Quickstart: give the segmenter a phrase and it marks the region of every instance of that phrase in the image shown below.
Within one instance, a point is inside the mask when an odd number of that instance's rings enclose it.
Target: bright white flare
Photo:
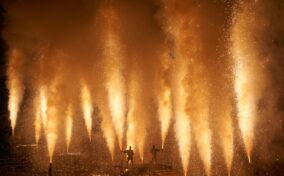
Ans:
[[[85,124],[87,128],[89,139],[91,140],[92,122],[92,118],[93,108],[92,104],[91,95],[90,91],[86,84],[83,83],[81,89],[81,100],[83,112],[83,116],[85,121]]]
[[[23,74],[21,73],[23,62],[23,57],[19,50],[15,49],[13,49],[10,54],[9,56],[8,69],[8,80],[9,98],[8,107],[10,114],[10,118],[12,130],[13,135],[16,124],[18,113],[22,100],[24,91],[23,78]]]
[[[67,153],[69,150],[69,148],[71,140],[72,135],[73,121],[72,117],[73,113],[72,107],[71,105],[69,106],[68,107],[66,114],[66,137]]]

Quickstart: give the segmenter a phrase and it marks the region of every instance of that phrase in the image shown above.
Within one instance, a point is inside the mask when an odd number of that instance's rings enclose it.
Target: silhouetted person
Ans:
[[[153,146],[150,152],[151,152],[152,156],[152,162],[153,164],[157,164],[157,153],[161,151],[163,151],[163,149],[159,149],[154,146],[156,145],[153,145]]]
[[[48,176],[52,176],[52,163],[50,163],[48,171]]]
[[[121,152],[128,154],[127,155],[127,165],[128,165],[130,161],[133,168],[133,157],[134,153],[132,149],[131,150],[131,146],[130,145],[128,150],[125,150]]]

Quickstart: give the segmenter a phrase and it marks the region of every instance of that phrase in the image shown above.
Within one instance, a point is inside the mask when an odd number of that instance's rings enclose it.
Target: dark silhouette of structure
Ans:
[[[153,146],[150,152],[151,152],[152,156],[152,162],[153,164],[157,164],[157,153],[161,151],[163,151],[163,149],[159,149],[155,147],[157,146],[154,145]]]
[[[50,163],[49,166],[48,172],[48,176],[52,176],[52,163]]]
[[[130,145],[128,150],[125,150],[121,152],[128,154],[127,155],[127,167],[129,163],[130,161],[133,168],[133,159],[134,153]]]

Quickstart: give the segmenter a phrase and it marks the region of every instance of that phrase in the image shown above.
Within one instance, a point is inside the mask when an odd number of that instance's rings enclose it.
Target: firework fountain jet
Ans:
[[[41,130],[46,128],[47,120],[47,101],[46,88],[45,86],[41,86],[38,92],[37,97],[35,100],[35,117],[36,115],[35,124],[35,133],[36,143],[38,143],[40,137],[41,131]],[[41,106],[38,106],[39,105]]]
[[[73,121],[72,114],[73,116],[73,110],[71,105],[69,105],[67,109],[66,116],[65,129],[66,129],[65,133],[66,133],[65,139],[66,137],[67,152],[69,151],[69,148],[71,140],[72,135]]]
[[[45,131],[47,142],[49,155],[50,159],[50,164],[53,160],[53,156],[56,142],[57,138],[57,128],[56,117],[57,113],[55,107],[50,107],[48,111],[48,118],[46,126],[46,130]]]
[[[159,73],[158,79],[159,81],[159,86],[157,94],[158,100],[158,109],[159,119],[161,126],[162,147],[163,148],[170,124],[172,115],[172,109],[171,94],[172,94],[170,86],[167,82],[167,74],[166,74],[169,70],[170,64],[169,59],[171,58],[167,57],[163,57],[162,64],[162,73]]]
[[[109,150],[110,154],[112,158],[112,160],[114,159],[114,155],[115,137],[115,133],[112,121],[106,104],[104,101],[104,105],[100,106],[103,119],[102,117],[101,129],[102,127],[104,137],[106,141],[107,146]]]
[[[184,13],[176,13],[176,8],[180,11],[185,4],[176,1],[166,0],[164,3],[164,11],[166,18],[166,30],[175,45],[175,64],[173,70],[173,93],[175,124],[175,130],[184,171],[185,174],[187,174],[190,152],[190,127],[193,129],[200,157],[203,163],[207,175],[210,175],[211,165],[211,131],[209,125],[209,104],[208,87],[204,65],[206,64],[199,55],[203,45],[202,45],[200,37],[190,34],[193,33],[198,33],[196,26],[197,26],[194,19],[200,14],[190,13],[184,8]],[[173,14],[175,14],[175,18],[173,18]],[[190,42],[193,45],[189,46]],[[188,103],[187,100],[191,100]]]
[[[210,175],[211,169],[211,157],[212,153],[211,146],[211,131],[209,125],[209,99],[208,81],[206,78],[205,70],[205,66],[200,62],[199,58],[195,58],[191,60],[189,67],[188,77],[190,84],[187,89],[188,93],[188,99],[191,100],[188,106],[187,111],[191,116],[192,128],[194,132],[195,139],[200,157],[204,165],[205,171],[206,171],[206,175]],[[198,45],[198,41],[196,44]]]
[[[43,115],[45,115],[43,119],[45,131],[45,135],[46,137],[49,155],[50,163],[52,163],[56,143],[58,136],[58,119],[57,121],[58,115],[58,110],[56,106],[57,96],[54,95],[57,93],[58,79],[57,77],[52,84],[46,90],[46,87],[42,87],[40,88],[41,94],[41,110]],[[49,97],[47,99],[47,92]],[[52,95],[54,96],[49,96]]]
[[[82,105],[83,115],[85,121],[85,125],[86,125],[89,138],[89,140],[91,140],[92,122],[92,118],[93,108],[92,103],[90,90],[89,89],[85,83],[82,83],[81,86],[81,101]]]
[[[44,86],[43,85],[40,89],[40,110],[42,122],[44,128],[46,127],[47,121],[47,102],[46,87]]]
[[[175,1],[167,0],[163,2],[164,11],[165,18],[166,16],[165,23],[166,27],[165,28],[167,34],[170,35],[174,42],[175,46],[175,62],[173,68],[172,80],[173,100],[173,105],[175,121],[175,133],[178,144],[179,151],[182,165],[185,176],[188,172],[190,154],[191,140],[191,126],[190,119],[186,111],[187,98],[188,96],[186,88],[187,88],[186,84],[186,80],[188,69],[187,70],[188,65],[188,61],[187,52],[184,52],[183,47],[185,43],[185,39],[186,35],[184,33],[183,27],[185,24],[186,20],[184,16],[178,16],[178,20],[174,19],[171,14],[174,9],[168,7],[176,7]]]
[[[162,144],[162,149],[164,146],[165,140],[167,135],[170,124],[172,113],[171,96],[171,91],[169,87],[163,87],[163,90],[161,91],[161,95],[159,96],[158,105],[159,120],[161,124],[161,128]]]
[[[127,116],[127,135],[126,133],[127,141],[127,147],[130,146],[135,150],[136,148],[136,138],[135,131],[137,131],[136,129],[136,125],[134,115],[135,100],[133,98],[133,94],[134,94],[132,86],[130,92],[131,99],[129,101],[129,110]]]
[[[131,105],[131,107],[129,108],[132,108],[128,111],[127,120],[127,135],[126,133],[127,141],[127,147],[130,146],[135,150],[136,148],[136,138],[135,136],[136,126],[134,118],[133,105]],[[132,104],[131,102],[130,104]]]
[[[221,140],[221,145],[224,155],[227,168],[228,172],[228,175],[230,175],[231,168],[232,164],[233,156],[233,133],[233,126],[231,118],[232,107],[230,106],[230,102],[228,101],[223,101],[227,103],[228,104],[222,104],[224,105],[219,108],[223,110],[221,110],[219,118],[220,118],[222,126],[222,129],[219,129],[219,133]]]
[[[114,17],[116,16],[112,8],[106,10],[104,18],[107,20],[107,27],[104,40],[105,41],[104,54],[105,59],[107,63],[106,62],[107,85],[108,99],[109,107],[112,119],[117,136],[120,149],[122,149],[123,137],[124,132],[125,116],[125,83],[124,78],[122,74],[122,63],[121,58],[122,60],[119,38],[116,34],[115,27],[117,24],[117,19]]]
[[[253,145],[255,119],[257,115],[257,105],[262,95],[265,83],[265,74],[263,68],[263,64],[261,61],[261,57],[257,55],[257,51],[254,45],[253,31],[252,28],[258,28],[255,23],[256,19],[254,5],[248,2],[247,3],[243,3],[241,7],[235,17],[236,21],[232,29],[232,33],[231,37],[232,43],[232,53],[235,64],[235,89],[237,101],[238,117],[239,126],[245,147],[249,162],[251,162],[251,153]]]
[[[146,134],[147,133],[146,129],[145,118],[146,118],[145,113],[145,109],[141,108],[143,101],[142,92],[139,80],[142,78],[137,75],[137,70],[133,70],[130,81],[129,86],[129,98],[128,102],[129,104],[128,106],[129,108],[127,116],[127,146],[132,146],[132,148],[138,152],[140,159],[143,163],[144,157],[144,149]]]
[[[9,99],[8,107],[10,114],[10,118],[12,130],[13,135],[16,124],[18,113],[22,100],[24,91],[22,67],[24,59],[22,53],[17,49],[12,49],[9,56],[8,69],[8,79]]]
[[[175,73],[174,84],[173,90],[174,90],[173,96],[174,106],[175,126],[176,138],[178,143],[180,156],[181,158],[184,174],[185,175],[187,175],[189,162],[190,152],[190,139],[191,141],[190,132],[190,121],[187,113],[186,112],[186,101],[187,97],[186,88],[184,84],[184,81],[186,77],[187,64],[184,58],[177,57],[176,62],[174,69]]]

